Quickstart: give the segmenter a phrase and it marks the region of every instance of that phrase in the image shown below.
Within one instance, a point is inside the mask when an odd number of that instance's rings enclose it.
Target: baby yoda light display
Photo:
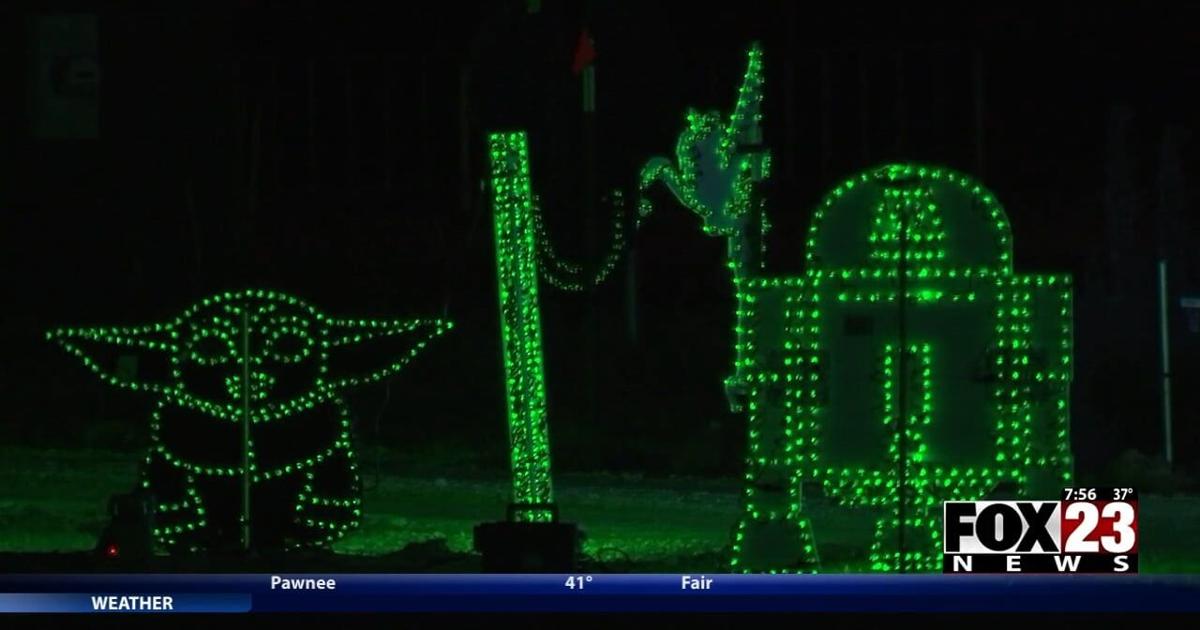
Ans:
[[[319,546],[332,542],[359,523],[361,516],[360,484],[344,391],[395,374],[433,339],[451,329],[451,322],[432,319],[400,320],[337,319],[329,317],[299,299],[271,291],[251,290],[208,297],[169,321],[139,327],[65,328],[49,332],[46,336],[80,359],[106,383],[158,396],[151,418],[150,447],[141,469],[141,485],[155,497],[156,540],[170,551],[234,548],[277,549]],[[115,353],[137,355],[144,366],[159,358],[164,367],[161,375],[140,377],[111,370],[106,357]],[[389,353],[386,359],[377,360],[380,349]]]
[[[806,243],[806,270],[798,277],[768,277],[751,263],[755,189],[766,154],[740,147],[756,139],[762,58],[756,47],[731,121],[721,126],[712,115],[692,115],[677,148],[677,167],[659,157],[644,168],[642,188],[662,179],[681,202],[703,218],[706,233],[727,237],[736,302],[734,373],[726,383],[736,411],[746,411],[749,433],[745,496],[733,543],[733,569],[748,572],[814,571],[820,566],[801,489],[814,486],[842,507],[872,510],[877,516],[869,565],[879,571],[925,571],[938,569],[942,500],[977,500],[1002,488],[1031,498],[1053,496],[1072,479],[1068,430],[1072,342],[1070,277],[1063,275],[1020,275],[1013,273],[1011,232],[1004,211],[991,193],[969,178],[947,169],[897,164],[866,170],[835,188],[815,211]]]

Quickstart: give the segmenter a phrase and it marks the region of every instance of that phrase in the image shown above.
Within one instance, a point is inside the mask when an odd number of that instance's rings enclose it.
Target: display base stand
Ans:
[[[552,504],[540,505],[521,505],[511,504],[508,509],[508,521],[478,524],[474,530],[474,548],[483,556],[482,570],[487,573],[568,573],[576,570],[580,544],[580,534],[576,524],[559,522],[557,516],[557,510]],[[550,521],[518,520],[518,514],[537,511],[551,513]]]

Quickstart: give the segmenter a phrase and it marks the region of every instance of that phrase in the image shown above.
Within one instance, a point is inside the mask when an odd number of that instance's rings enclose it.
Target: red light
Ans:
[[[115,544],[110,543],[110,544],[106,546],[105,551],[106,556],[110,558],[116,558],[119,554],[119,547]]]

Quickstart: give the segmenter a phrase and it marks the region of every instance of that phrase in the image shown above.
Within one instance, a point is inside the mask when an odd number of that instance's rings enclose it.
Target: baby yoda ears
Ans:
[[[61,328],[49,331],[46,335],[47,340],[56,342],[65,350],[77,357],[106,384],[142,391],[161,392],[168,388],[170,371],[169,366],[170,359],[177,349],[176,327],[173,323],[130,327]]]
[[[388,320],[330,319],[324,348],[328,355],[326,382],[331,388],[344,389],[381,380],[397,372],[422,351],[431,340],[449,331],[453,326],[452,322],[438,319]]]

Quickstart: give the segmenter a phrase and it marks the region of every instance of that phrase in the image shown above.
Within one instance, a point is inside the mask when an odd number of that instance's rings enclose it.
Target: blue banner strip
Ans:
[[[857,611],[1172,612],[1200,612],[1200,575],[1107,575],[804,575],[594,574],[590,575],[304,574],[121,574],[19,575],[0,575],[0,612],[236,612],[447,611],[690,611]]]
[[[0,593],[0,613],[242,613],[251,611],[251,597],[247,594],[213,594],[185,593],[166,595],[158,591],[152,594],[133,595],[126,593],[113,594],[97,593]]]

